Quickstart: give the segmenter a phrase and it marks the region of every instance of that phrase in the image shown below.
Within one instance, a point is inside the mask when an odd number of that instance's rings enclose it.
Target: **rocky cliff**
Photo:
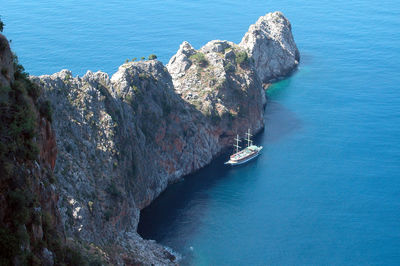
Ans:
[[[297,66],[299,58],[291,33],[290,24],[281,13],[276,12],[261,18],[252,26],[239,45],[226,41],[211,41],[197,51],[185,41],[166,67],[156,60],[124,63],[111,78],[106,73],[89,71],[82,77],[75,77],[67,70],[30,79],[45,92],[41,98],[48,100],[53,111],[52,122],[56,137],[57,157],[42,153],[50,168],[54,167],[58,199],[57,211],[67,239],[78,240],[86,245],[100,248],[103,260],[116,264],[177,264],[176,256],[153,241],[143,240],[136,232],[141,208],[145,207],[166,188],[168,184],[206,165],[217,155],[230,146],[234,135],[243,133],[250,127],[255,134],[264,127],[263,116],[266,100],[262,84],[287,74]],[[54,138],[46,137],[44,143],[49,146],[45,150],[52,150],[50,143]],[[55,252],[48,251],[53,257]]]
[[[0,265],[33,265],[76,264],[85,261],[90,262],[101,261],[93,256],[88,257],[88,252],[79,252],[80,244],[73,240],[69,242],[65,236],[64,227],[58,206],[59,198],[57,183],[53,173],[57,155],[56,136],[51,124],[52,118],[50,104],[43,96],[42,89],[30,81],[27,74],[11,51],[7,39],[0,33],[0,67],[1,71],[0,98],[0,211]]]
[[[264,84],[284,77],[291,73],[298,66],[300,59],[300,55],[292,35],[290,21],[280,12],[273,12],[259,18],[257,22],[249,27],[248,31],[244,36],[239,45],[247,51],[252,58],[253,58],[257,73]]]

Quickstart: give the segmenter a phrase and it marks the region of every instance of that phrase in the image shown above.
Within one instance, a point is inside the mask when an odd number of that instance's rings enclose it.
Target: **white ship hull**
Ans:
[[[251,134],[250,135],[250,130],[249,128],[247,134],[246,132],[247,138],[247,147],[242,150],[238,150],[240,149],[239,142],[240,142],[239,135],[235,138],[236,143],[234,146],[236,149],[236,153],[230,156],[230,157],[229,161],[225,162],[225,164],[234,165],[238,165],[243,164],[257,157],[260,153],[263,147],[261,146],[257,146],[252,144],[252,142],[250,138]]]
[[[261,151],[262,147],[259,147],[259,151],[258,151],[251,155],[241,160],[234,160],[230,159],[229,161],[225,162],[225,164],[232,165],[240,165],[248,162],[255,158],[261,154]]]

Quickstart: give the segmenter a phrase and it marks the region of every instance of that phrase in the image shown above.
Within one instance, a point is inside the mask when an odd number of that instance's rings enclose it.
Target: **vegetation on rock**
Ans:
[[[200,52],[197,52],[197,53],[189,57],[189,59],[197,65],[201,67],[207,67],[208,63],[208,62],[204,54]]]
[[[1,19],[1,15],[0,18],[0,32],[4,32],[3,31],[5,25]]]
[[[247,66],[249,62],[249,58],[247,52],[243,51],[236,53],[236,60],[237,64],[241,66],[242,67]]]
[[[235,66],[230,62],[228,62],[224,67],[225,71],[229,73],[231,73],[235,71]]]
[[[148,56],[148,60],[152,60],[157,59],[157,56],[155,54],[151,54]]]

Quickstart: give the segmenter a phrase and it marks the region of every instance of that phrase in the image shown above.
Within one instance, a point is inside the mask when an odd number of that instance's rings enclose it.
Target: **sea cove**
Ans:
[[[30,74],[39,75],[57,72],[64,68],[72,69],[73,75],[84,75],[87,69],[104,71],[112,75],[127,58],[140,57],[155,53],[164,64],[176,53],[182,41],[187,40],[197,49],[213,39],[230,40],[238,44],[250,25],[267,12],[281,10],[290,21],[294,37],[301,55],[299,70],[289,78],[274,84],[268,89],[264,131],[255,137],[255,144],[264,146],[262,155],[245,166],[231,168],[224,166],[225,155],[216,159],[209,165],[168,188],[148,207],[142,211],[139,232],[145,239],[152,239],[173,249],[183,255],[183,265],[398,265],[400,261],[400,139],[399,63],[400,59],[400,5],[394,1],[373,2],[369,1],[310,1],[306,3],[294,1],[201,2],[157,1],[137,3],[124,3],[120,1],[85,3],[70,1],[60,3],[27,1],[21,2],[9,1],[2,6],[1,16],[6,25],[4,33],[12,41],[11,45]],[[118,193],[108,188],[112,195],[118,198]]]

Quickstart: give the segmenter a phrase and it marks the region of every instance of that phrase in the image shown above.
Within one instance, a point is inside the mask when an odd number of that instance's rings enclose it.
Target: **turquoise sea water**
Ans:
[[[266,130],[256,138],[256,143],[265,147],[261,156],[255,161],[241,167],[228,168],[221,164],[225,158],[218,159],[211,165],[169,188],[148,208],[143,211],[139,232],[146,238],[154,239],[180,252],[184,257],[184,264],[197,265],[400,265],[400,14],[400,1],[254,1],[180,1],[176,0],[150,1],[15,1],[2,2],[0,13],[6,25],[5,32],[28,72],[36,75],[56,72],[63,68],[71,69],[74,74],[83,75],[87,69],[105,71],[112,74],[126,58],[141,57],[155,52],[165,64],[185,39],[198,48],[211,39],[226,39],[238,42],[251,24],[268,11],[281,10],[291,21],[294,35],[301,54],[300,69],[291,77],[274,85],[268,93],[269,101],[266,111]]]

